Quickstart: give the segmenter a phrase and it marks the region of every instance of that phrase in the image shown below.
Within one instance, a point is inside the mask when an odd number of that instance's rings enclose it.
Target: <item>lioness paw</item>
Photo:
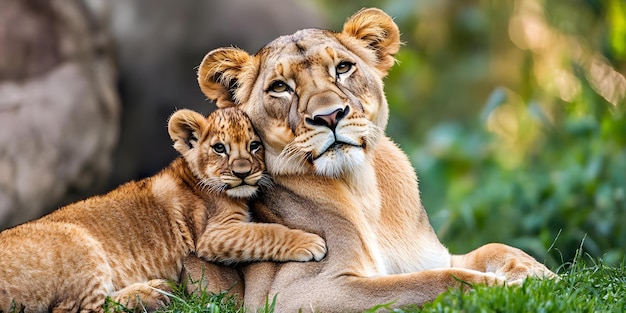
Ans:
[[[316,261],[320,261],[326,255],[327,249],[324,239],[317,235],[309,233],[302,233],[300,237],[301,242],[297,243],[295,247],[291,251],[294,261],[300,261],[302,262],[315,260]]]
[[[557,275],[548,269],[548,268],[531,257],[518,257],[516,258],[511,258],[506,261],[503,266],[496,270],[497,275],[506,277],[507,283],[520,282],[528,277],[545,278],[551,279],[557,277]]]
[[[506,284],[505,278],[495,273],[484,273],[480,272],[470,271],[472,273],[469,275],[467,275],[456,277],[461,281],[471,284],[477,284],[489,286],[501,286]]]
[[[557,278],[557,276],[544,265],[536,261],[533,257],[521,250],[507,245],[496,243],[492,243],[481,246],[467,254],[459,256],[453,256],[453,266],[458,267],[473,269],[483,272],[490,272],[506,279],[507,285],[516,284],[522,281],[528,277],[545,278]]]

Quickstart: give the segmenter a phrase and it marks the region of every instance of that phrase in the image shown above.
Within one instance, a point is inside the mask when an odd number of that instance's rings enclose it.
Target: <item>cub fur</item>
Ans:
[[[323,239],[316,235],[274,224],[249,223],[247,202],[261,186],[271,184],[265,171],[264,148],[245,113],[234,108],[213,112],[208,118],[189,110],[179,110],[172,115],[168,128],[174,147],[183,155],[153,177],[127,183],[105,195],[93,197],[64,207],[42,218],[0,232],[0,311],[49,312],[102,312],[106,296],[129,307],[145,308],[150,311],[168,303],[169,299],[162,291],[168,290],[168,280],[178,281],[184,259],[192,252],[206,260],[221,262],[253,261],[257,260],[294,261],[320,260],[325,254],[326,248]]]
[[[199,67],[198,79],[201,90],[220,107],[237,106],[250,116],[265,144],[268,170],[278,185],[271,192],[262,194],[255,202],[253,210],[260,221],[275,222],[321,235],[328,245],[328,254],[322,263],[258,263],[247,265],[244,270],[245,304],[253,309],[278,294],[276,312],[360,312],[378,304],[391,303],[395,306],[424,303],[463,281],[470,283],[502,284],[506,281],[517,283],[530,275],[553,276],[547,268],[520,250],[502,244],[488,244],[462,256],[451,255],[438,239],[431,226],[419,196],[417,178],[407,156],[384,133],[388,118],[388,106],[383,89],[383,80],[394,63],[394,55],[399,51],[400,37],[398,27],[388,15],[377,9],[363,9],[348,19],[341,32],[316,29],[305,29],[272,41],[253,55],[236,48],[219,48],[208,53]]]

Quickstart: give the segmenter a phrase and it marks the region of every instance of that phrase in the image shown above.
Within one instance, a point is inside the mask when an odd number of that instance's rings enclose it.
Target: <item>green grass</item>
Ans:
[[[528,279],[520,287],[496,287],[474,286],[474,288],[452,289],[422,307],[407,307],[400,309],[390,309],[390,304],[382,304],[365,312],[395,312],[399,313],[422,312],[547,312],[626,312],[626,261],[617,266],[610,266],[600,261],[584,262],[578,257],[576,263],[563,265],[559,271],[560,280],[548,280]],[[225,294],[212,294],[204,292],[197,296],[185,296],[183,288],[177,286],[171,298],[171,305],[157,312],[179,312],[183,313],[200,312],[240,313],[249,312],[237,305],[233,298]],[[268,313],[274,312],[274,303],[281,300],[280,296],[269,301],[258,311]]]
[[[528,279],[519,287],[492,287],[478,286],[466,292],[457,289],[448,291],[421,308],[410,308],[391,310],[385,310],[391,312],[552,312],[626,312],[626,266],[623,262],[620,266],[612,267],[599,262],[590,266],[579,264],[575,264],[566,272],[560,275],[560,280],[548,280]]]

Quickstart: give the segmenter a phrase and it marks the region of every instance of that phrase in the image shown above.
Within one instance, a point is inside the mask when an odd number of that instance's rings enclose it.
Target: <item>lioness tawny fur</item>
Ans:
[[[554,276],[544,265],[518,249],[500,244],[487,244],[465,255],[451,255],[438,239],[421,204],[416,175],[407,157],[384,132],[388,119],[388,107],[383,88],[383,79],[394,64],[394,56],[400,48],[400,33],[393,19],[379,9],[363,9],[349,18],[340,32],[317,29],[306,29],[275,39],[253,55],[233,47],[215,49],[205,56],[198,69],[198,82],[205,95],[220,107],[237,106],[250,116],[265,144],[267,167],[277,186],[254,201],[255,216],[262,221],[272,221],[319,234],[326,239],[328,254],[323,262],[278,264],[263,262],[244,267],[245,305],[255,309],[276,295],[276,312],[360,312],[385,302],[393,306],[425,303],[450,287],[459,286],[461,282],[495,284],[516,283],[528,276]]]

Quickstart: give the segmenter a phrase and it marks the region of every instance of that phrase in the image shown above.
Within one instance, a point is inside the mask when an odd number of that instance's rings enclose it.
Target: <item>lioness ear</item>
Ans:
[[[219,48],[210,52],[205,56],[200,65],[198,71],[198,82],[202,92],[220,108],[232,106],[242,103],[247,99],[249,92],[248,87],[240,87],[243,86],[252,86],[256,75],[256,65],[253,57],[243,50],[236,48]],[[245,80],[253,80],[244,84]]]
[[[394,55],[398,52],[400,45],[400,36],[399,29],[390,16],[381,10],[374,8],[361,9],[345,22],[343,29],[343,34],[353,37],[363,42],[366,48],[373,50],[376,53],[378,60],[376,67],[384,73],[387,73],[394,63]]]
[[[192,149],[197,145],[199,136],[201,135],[206,123],[206,118],[200,114],[194,111],[183,109],[175,112],[170,118],[168,124],[168,131],[173,142],[174,142],[173,147],[182,154]]]

